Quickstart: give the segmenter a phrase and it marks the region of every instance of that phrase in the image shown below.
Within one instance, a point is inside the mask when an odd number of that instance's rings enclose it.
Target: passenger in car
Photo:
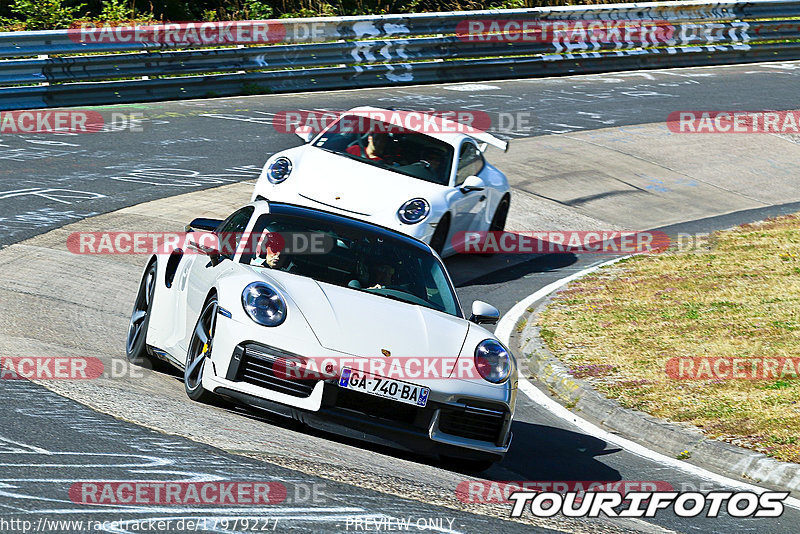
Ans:
[[[423,154],[423,158],[421,161],[428,164],[428,168],[437,180],[441,178],[443,174],[442,166],[444,159],[442,152],[440,150],[433,148],[427,148]]]
[[[392,284],[395,272],[395,268],[391,265],[387,264],[377,264],[372,266],[371,272],[372,274],[372,280],[375,284],[367,289],[382,289]]]

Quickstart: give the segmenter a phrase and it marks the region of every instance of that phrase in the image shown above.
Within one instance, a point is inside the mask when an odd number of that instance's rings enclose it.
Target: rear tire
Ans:
[[[126,341],[126,356],[131,363],[141,364],[152,360],[146,343],[146,339],[152,307],[157,275],[156,261],[152,261],[146,270],[140,283],[130,321]]]
[[[489,227],[489,232],[500,232],[504,231],[510,206],[510,199],[508,195],[505,195],[498,204]],[[490,257],[494,256],[494,253],[484,253],[478,255],[484,257]]]
[[[430,246],[437,254],[441,255],[446,243],[449,232],[450,222],[450,214],[445,214],[437,225],[430,242]]]
[[[216,295],[211,295],[207,300],[199,317],[192,335],[187,352],[184,374],[184,383],[187,396],[194,401],[205,403],[211,403],[217,398],[214,394],[204,389],[202,382],[203,372],[212,350],[218,307],[218,301]]]
[[[504,231],[510,206],[510,199],[508,195],[505,195],[500,201],[490,224],[489,231]]]

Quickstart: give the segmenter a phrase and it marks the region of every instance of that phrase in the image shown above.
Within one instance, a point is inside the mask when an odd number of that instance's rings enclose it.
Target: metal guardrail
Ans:
[[[97,33],[70,30],[0,33],[0,59],[0,93],[0,110],[116,103],[245,94],[496,79],[652,68],[800,59],[800,0],[755,0],[747,2],[667,2],[358,17],[295,19],[240,23],[269,25],[269,44],[244,46],[235,40],[213,48],[196,43],[132,37],[126,42]],[[529,33],[513,32],[525,26]]]

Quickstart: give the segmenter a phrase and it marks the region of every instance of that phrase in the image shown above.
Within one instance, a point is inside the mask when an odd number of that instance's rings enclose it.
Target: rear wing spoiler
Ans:
[[[491,145],[500,149],[506,152],[508,149],[508,142],[501,140],[487,132],[443,116],[432,116],[423,112],[415,112],[393,109],[387,110],[365,106],[363,107],[354,108],[345,113],[374,118],[401,127],[407,127],[404,118],[411,114],[416,115],[429,115],[431,121],[435,124],[439,124],[443,132],[451,130],[455,133],[462,133],[470,137],[483,144],[482,151],[484,151],[487,145]],[[377,112],[378,116],[374,116]]]
[[[487,147],[487,145],[491,145],[504,151],[506,153],[510,144],[506,141],[501,140],[486,132],[477,132],[466,134],[482,143],[480,148],[483,153]]]

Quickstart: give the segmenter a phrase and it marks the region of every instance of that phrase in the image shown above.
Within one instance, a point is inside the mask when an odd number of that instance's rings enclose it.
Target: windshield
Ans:
[[[372,165],[426,181],[445,186],[449,185],[449,181],[453,158],[453,146],[430,136],[372,119],[366,127],[353,128],[347,120],[351,118],[353,124],[363,124],[363,117],[353,117],[345,115],[314,142],[313,146]]]
[[[264,214],[258,218],[251,234],[252,244],[239,260],[258,269],[273,269],[311,278],[317,281],[429,308],[460,317],[460,311],[454,291],[439,260],[432,254],[399,238],[371,232],[346,224],[332,224],[331,220],[280,214]]]

